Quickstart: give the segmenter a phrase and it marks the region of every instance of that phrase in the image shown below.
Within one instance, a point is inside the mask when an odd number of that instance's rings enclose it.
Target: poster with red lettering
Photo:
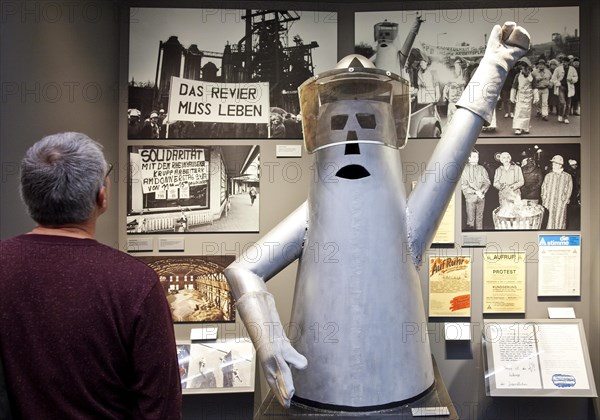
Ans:
[[[332,69],[337,61],[337,13],[325,11],[149,8],[130,8],[130,20],[128,94],[128,139],[203,139],[216,138],[231,139],[250,138],[254,139],[277,138],[302,139],[302,127],[298,93],[298,88],[304,81],[321,72]]]
[[[471,257],[467,256],[435,257],[429,257],[429,310],[428,312],[430,317],[471,317]]]

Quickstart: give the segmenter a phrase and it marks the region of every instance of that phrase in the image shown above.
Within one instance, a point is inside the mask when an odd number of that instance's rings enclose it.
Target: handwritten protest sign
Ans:
[[[209,164],[206,159],[205,150],[201,148],[144,148],[139,150],[141,165],[140,169],[143,194],[168,190],[173,187],[189,192],[189,187],[206,183],[209,177]]]
[[[269,83],[225,83],[197,81],[172,76],[169,101],[168,118],[169,122],[182,121],[236,123],[269,123]]]

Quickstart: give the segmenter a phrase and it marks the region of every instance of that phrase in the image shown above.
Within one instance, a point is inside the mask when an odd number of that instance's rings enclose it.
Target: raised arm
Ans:
[[[307,226],[307,203],[305,202],[289,216],[240,257],[225,270],[225,275],[235,298],[237,309],[255,347],[267,381],[269,385],[282,405],[289,407],[294,391],[290,365],[303,370],[307,365],[306,358],[298,353],[290,344],[282,325],[273,297],[267,290],[265,282],[299,257],[301,253]]]
[[[423,253],[430,245],[448,203],[459,180],[467,159],[484,124],[488,125],[491,120],[499,94],[508,72],[515,62],[527,52],[530,40],[528,32],[510,21],[501,26],[497,25],[492,29],[483,59],[457,104],[459,108],[448,125],[429,162],[420,182],[410,196],[408,201],[407,216],[409,223],[409,243],[414,263],[420,265]]]

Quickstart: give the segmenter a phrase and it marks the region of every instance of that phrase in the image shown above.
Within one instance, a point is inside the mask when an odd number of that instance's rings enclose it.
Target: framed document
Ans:
[[[537,396],[570,397],[596,397],[597,393],[592,372],[587,344],[581,319],[569,320],[504,320],[484,321],[483,347],[484,351],[486,392],[487,396]]]
[[[539,254],[538,275],[538,296],[580,296],[581,262],[581,239],[580,235],[538,235]]]
[[[483,304],[483,313],[525,313],[526,289],[526,277],[525,252],[500,252],[498,253],[484,253]]]
[[[429,257],[429,317],[469,317],[471,314],[471,257],[465,256],[443,257]]]

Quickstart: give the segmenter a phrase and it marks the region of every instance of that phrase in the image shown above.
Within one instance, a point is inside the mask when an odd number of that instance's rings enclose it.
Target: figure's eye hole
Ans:
[[[376,119],[374,114],[362,113],[357,113],[356,116],[358,122],[361,128],[366,129],[372,129],[376,128]]]
[[[348,119],[348,115],[346,114],[341,114],[337,115],[333,115],[331,118],[331,129],[334,130],[343,130],[346,125]]]

